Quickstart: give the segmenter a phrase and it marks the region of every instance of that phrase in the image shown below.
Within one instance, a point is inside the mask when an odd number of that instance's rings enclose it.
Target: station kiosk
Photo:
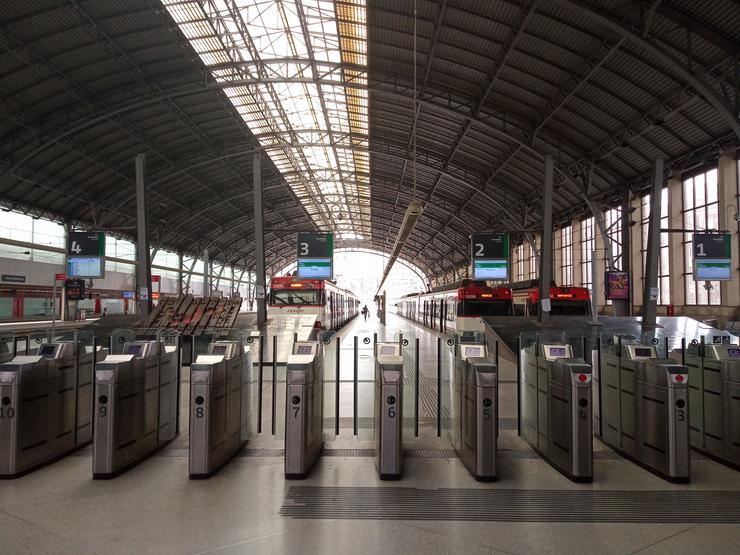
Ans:
[[[130,341],[124,345],[123,354],[111,355],[95,366],[95,425],[93,443],[93,478],[112,478],[138,463],[175,438],[177,433],[179,374],[177,366],[177,346],[167,346],[159,340]]]
[[[689,432],[691,446],[727,465],[740,469],[740,346],[729,344],[705,344],[698,343],[687,346],[686,360],[689,376],[688,384],[689,400]]]
[[[486,345],[482,343],[458,343],[453,380],[454,409],[455,419],[453,437],[453,446],[460,460],[477,481],[492,481],[496,479],[496,467],[498,424],[498,370],[495,362],[489,358]]]
[[[0,478],[16,477],[61,457],[76,449],[89,443],[92,438],[92,413],[93,365],[95,356],[104,357],[108,351],[88,352],[82,343],[75,341],[61,341],[42,344],[35,355],[17,356],[10,361],[0,365]]]
[[[592,367],[582,359],[574,357],[572,345],[565,343],[546,343],[536,342],[534,348],[536,352],[527,357],[522,369],[522,413],[524,438],[548,463],[572,480],[578,482],[591,482],[593,474],[593,432],[591,412],[592,390]]]
[[[284,472],[287,479],[305,478],[318,459],[323,447],[323,432],[322,428],[323,408],[323,359],[321,345],[318,341],[298,341],[293,344],[292,354],[288,355],[286,375],[285,460]]]
[[[377,469],[381,480],[393,480],[401,478],[403,470],[403,448],[402,444],[403,428],[403,360],[400,343],[376,343],[375,348],[375,431]]]
[[[206,355],[199,355],[191,367],[189,443],[189,478],[208,478],[232,459],[251,437],[249,417],[250,390],[252,381],[252,356],[249,348],[243,347],[242,342],[235,340],[222,340],[209,343]]]
[[[602,400],[601,404],[602,440],[618,452],[658,475],[673,482],[688,482],[690,476],[688,394],[688,368],[671,359],[659,357],[655,344],[628,343],[626,339],[618,337],[606,349],[602,348],[601,381]]]

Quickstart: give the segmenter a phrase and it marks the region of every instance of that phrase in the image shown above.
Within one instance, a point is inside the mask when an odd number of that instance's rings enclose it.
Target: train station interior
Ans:
[[[3,553],[284,553],[737,554],[740,550],[740,5],[734,0],[7,0],[0,3],[0,547]]]

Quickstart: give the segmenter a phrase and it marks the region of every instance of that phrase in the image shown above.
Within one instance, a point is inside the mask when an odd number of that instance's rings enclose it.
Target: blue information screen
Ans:
[[[102,278],[104,269],[102,257],[68,257],[67,262],[67,276],[70,278]]]
[[[499,280],[503,281],[508,280],[509,270],[507,259],[473,259],[473,279],[490,280]]]
[[[732,264],[730,259],[710,259],[706,258],[700,259],[695,259],[695,266],[694,279],[697,281],[708,281],[717,280],[728,281],[732,279]]]
[[[332,258],[318,258],[314,259],[298,259],[298,278],[326,279],[330,279],[333,277],[332,264]]]

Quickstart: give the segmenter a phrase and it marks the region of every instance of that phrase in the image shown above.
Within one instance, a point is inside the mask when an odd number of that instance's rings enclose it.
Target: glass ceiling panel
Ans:
[[[320,228],[334,231],[341,240],[370,238],[370,197],[369,182],[366,13],[365,0],[161,0],[172,17],[270,157]]]

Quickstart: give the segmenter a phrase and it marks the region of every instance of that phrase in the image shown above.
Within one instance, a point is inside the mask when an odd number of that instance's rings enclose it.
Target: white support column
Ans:
[[[670,233],[669,237],[670,253],[670,292],[672,304],[676,307],[676,315],[683,314],[685,305],[684,264],[683,233]],[[673,177],[667,181],[669,218],[668,225],[669,229],[680,229],[684,227],[682,212],[682,182],[678,177]]]
[[[573,242],[573,285],[578,285],[582,283],[582,274],[581,270],[582,258],[582,226],[580,218],[573,218],[571,222],[573,233],[572,232]]]

